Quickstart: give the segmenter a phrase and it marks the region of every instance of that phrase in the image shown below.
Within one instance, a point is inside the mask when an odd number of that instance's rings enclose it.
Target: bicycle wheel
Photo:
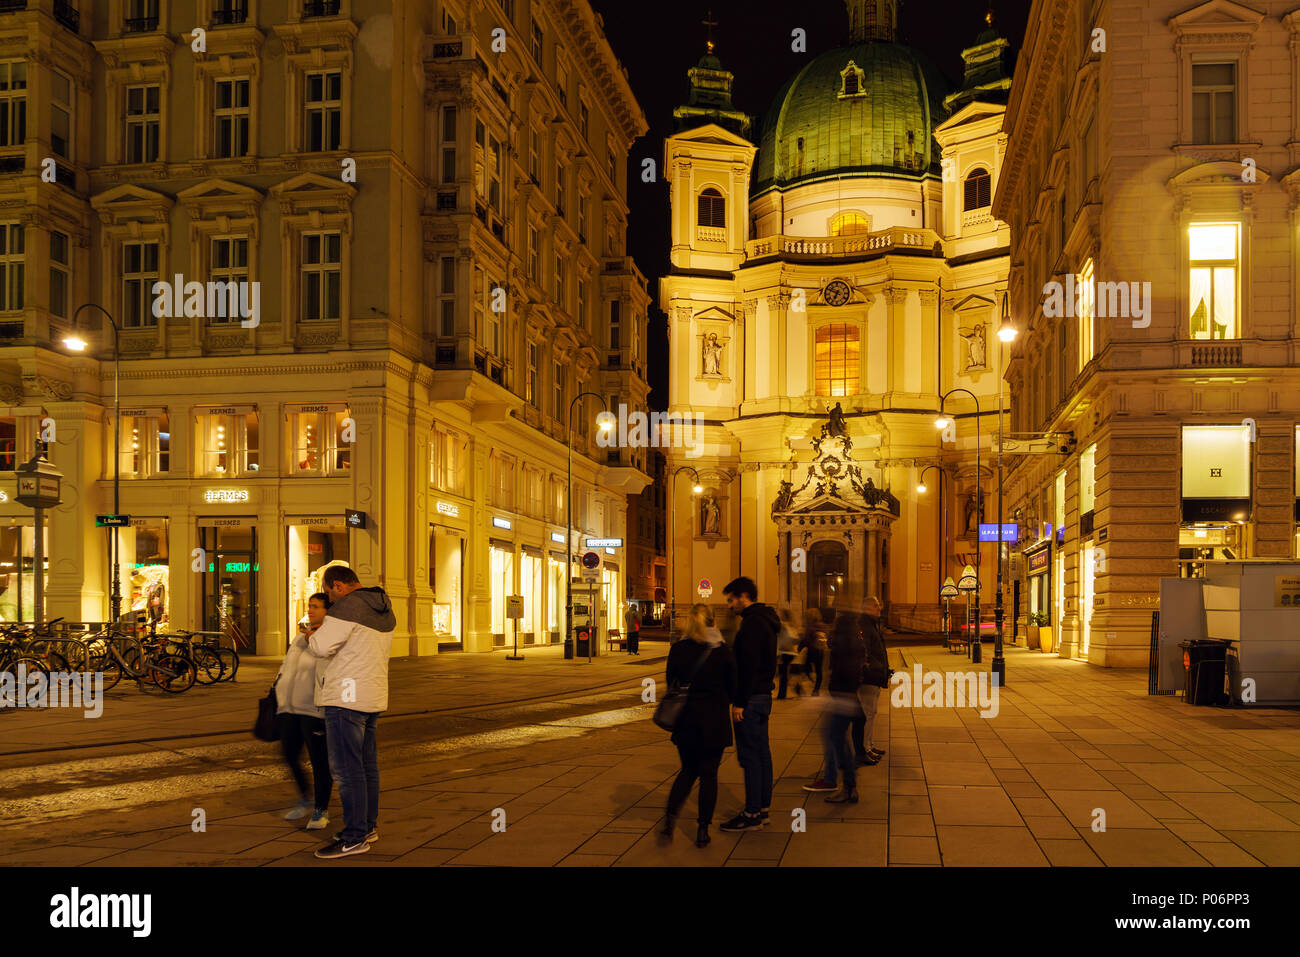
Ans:
[[[221,657],[209,648],[202,646],[193,646],[192,651],[192,659],[196,667],[197,679],[200,684],[213,684],[222,680],[225,670],[225,665]]]
[[[164,654],[150,660],[146,674],[149,680],[165,692],[177,694],[187,691],[195,684],[197,673],[193,662],[179,655],[171,654]]]
[[[34,657],[18,655],[6,659],[0,663],[0,675],[8,675],[8,680],[0,679],[7,687],[12,689],[12,697],[0,696],[0,711],[18,708],[18,698],[22,695],[24,707],[29,707],[27,696],[33,688],[32,677],[37,674],[44,677],[43,686],[48,693],[49,683],[49,672],[41,660]],[[20,677],[24,680],[19,682]]]
[[[214,651],[220,656],[225,667],[225,671],[221,680],[229,682],[233,682],[239,667],[240,660],[238,652],[232,649],[222,648],[215,648]]]
[[[113,655],[106,652],[98,656],[92,656],[88,671],[91,675],[97,673],[103,675],[103,691],[107,692],[116,686],[120,681],[124,672],[122,665]]]

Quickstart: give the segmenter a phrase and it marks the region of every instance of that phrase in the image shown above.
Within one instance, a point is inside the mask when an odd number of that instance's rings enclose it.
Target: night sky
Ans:
[[[614,51],[627,68],[634,91],[649,121],[649,132],[632,146],[629,159],[629,251],[648,280],[651,299],[649,357],[650,405],[662,409],[667,398],[666,318],[657,307],[657,279],[668,271],[669,233],[668,187],[662,178],[648,185],[640,180],[641,160],[650,156],[661,166],[664,139],[672,133],[672,111],[688,97],[687,72],[705,52],[705,29],[701,24],[710,8],[719,26],[714,29],[715,53],[736,79],[733,88],[734,106],[750,114],[757,125],[781,85],[813,56],[848,42],[847,12],[840,0],[721,0],[641,2],[630,0],[592,0],[593,7],[603,16],[606,34]],[[953,89],[959,85],[963,66],[959,53],[984,29],[985,0],[902,0],[898,41],[923,50],[947,76]],[[1031,0],[994,0],[995,25],[1011,44],[1011,67],[1022,39]],[[791,31],[798,26],[807,32],[807,54],[791,52]]]

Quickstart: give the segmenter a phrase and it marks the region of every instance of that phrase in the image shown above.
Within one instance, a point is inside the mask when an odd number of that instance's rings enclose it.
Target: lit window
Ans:
[[[1095,511],[1095,467],[1097,446],[1095,442],[1082,452],[1080,458],[1080,515]]]
[[[870,222],[866,216],[858,212],[847,212],[836,215],[831,221],[830,230],[831,236],[837,236],[867,234],[870,230]]]
[[[1239,257],[1239,227],[1236,223],[1189,226],[1189,303],[1190,313],[1189,330],[1191,339],[1234,339],[1240,336],[1237,315],[1237,281]]]
[[[1088,259],[1076,277],[1079,291],[1078,305],[1079,368],[1086,366],[1095,355],[1095,278],[1093,261]]]
[[[816,393],[820,396],[847,396],[856,394],[858,390],[859,336],[857,328],[845,323],[834,323],[822,327],[816,332],[815,366]]]

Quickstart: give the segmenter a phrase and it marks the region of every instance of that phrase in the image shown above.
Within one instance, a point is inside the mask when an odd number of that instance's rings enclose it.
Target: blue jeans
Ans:
[[[773,785],[773,768],[768,735],[768,725],[772,704],[770,692],[752,695],[742,712],[742,720],[734,724],[738,760],[744,772],[745,800],[745,814],[757,814],[771,805]]]
[[[842,774],[844,786],[852,789],[856,784],[856,764],[853,752],[849,745],[848,732],[859,709],[855,696],[833,692],[827,711],[823,718],[824,779],[831,783],[838,783]]]
[[[344,817],[343,842],[349,845],[359,843],[371,829],[376,828],[379,805],[379,777],[376,734],[378,713],[368,713],[335,706],[325,706],[325,716],[330,772],[337,784]]]

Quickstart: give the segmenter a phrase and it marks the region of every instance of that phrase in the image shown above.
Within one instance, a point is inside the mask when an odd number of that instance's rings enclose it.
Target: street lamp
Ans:
[[[678,474],[683,471],[689,471],[694,475],[695,483],[692,488],[692,497],[701,494],[703,490],[697,470],[690,466],[679,466],[672,474],[669,479],[669,497],[670,519],[669,527],[670,553],[670,580],[669,635],[670,647],[673,641],[673,629],[675,621],[675,585],[676,581],[675,544],[676,531],[675,524],[675,480]]]
[[[981,479],[979,426],[981,411],[978,398],[967,389],[955,388],[941,395],[939,416],[935,421],[936,428],[943,430],[955,424],[955,420],[944,413],[944,406],[948,397],[956,393],[965,393],[974,401],[976,409],[975,429],[976,433],[976,466],[975,495],[977,522],[976,547],[976,568],[980,562],[980,545],[978,533],[978,518],[982,517],[980,507],[981,503],[980,484]],[[982,649],[977,635],[972,644],[972,663],[979,663],[982,659]],[[978,608],[978,572],[975,572],[976,607]]]
[[[1000,687],[1005,686],[1005,664],[1003,639],[1004,623],[1003,578],[1004,570],[1003,513],[1003,478],[1002,457],[1003,435],[1003,408],[1002,391],[1005,357],[1001,345],[998,350],[999,357],[998,394],[997,502],[997,588],[995,602],[995,649],[991,669],[993,676]],[[1004,346],[1016,340],[1017,330],[1011,320],[1009,308],[1009,294],[1005,291],[1002,298],[1000,326],[997,337]]]
[[[942,479],[945,473],[941,465],[928,465],[922,469],[916,490],[919,495],[925,495],[928,490],[924,480],[927,473],[931,470],[939,471],[940,481],[939,487],[940,501],[939,544],[937,556],[940,561],[940,574],[945,574],[947,570],[946,533],[946,513],[943,496]],[[944,632],[943,647],[948,647],[948,610],[945,602],[944,617]],[[952,582],[950,576],[947,582]]]
[[[588,395],[600,400],[607,414],[608,406],[603,396],[588,391],[579,393],[570,401],[566,426],[566,444],[568,451],[567,484],[566,565],[566,628],[564,641],[566,650],[573,640],[572,619],[572,574],[573,534],[572,496],[572,466],[573,454],[571,437],[573,410],[577,402]],[[611,423],[606,416],[598,423],[601,432],[608,433],[611,428]],[[594,636],[594,632],[588,639],[589,657]]]
[[[964,569],[961,577],[956,586],[959,591],[967,594],[967,632],[968,644],[971,650],[971,657],[972,663],[978,663],[982,660],[978,615],[975,615],[975,632],[972,637],[971,630],[972,618],[971,595],[978,592],[979,585],[978,576],[975,568],[968,564]],[[978,595],[976,600],[978,608]]]
[[[109,322],[114,332],[114,374],[113,511],[114,517],[120,513],[120,410],[119,375],[120,370],[119,329],[111,314],[103,307],[95,303],[85,303],[73,313],[69,334],[63,340],[64,347],[73,352],[84,352],[88,346],[88,342],[77,334],[77,318],[84,309],[97,309]],[[112,581],[110,603],[111,621],[116,623],[120,617],[121,597],[119,543],[119,531],[116,525],[112,528],[111,539]]]

